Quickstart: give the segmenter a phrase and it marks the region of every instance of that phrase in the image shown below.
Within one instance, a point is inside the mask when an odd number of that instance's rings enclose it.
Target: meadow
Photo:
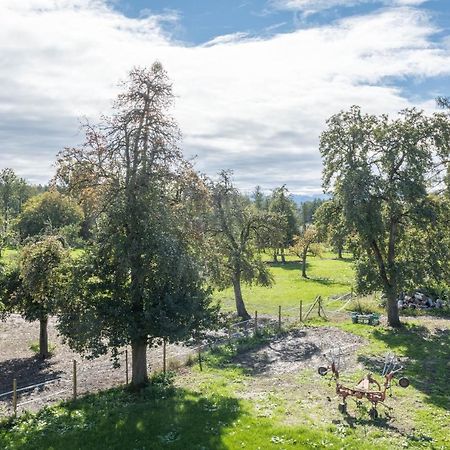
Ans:
[[[312,449],[387,449],[410,448],[449,449],[450,401],[447,380],[450,340],[450,328],[435,328],[435,324],[411,322],[400,331],[364,325],[354,325],[345,321],[340,323],[317,323],[308,330],[321,330],[324,335],[337,331],[361,339],[363,343],[354,354],[355,365],[349,364],[344,378],[349,384],[367,370],[378,371],[385,352],[394,351],[405,365],[405,374],[411,379],[411,386],[404,390],[394,386],[393,396],[388,398],[386,409],[380,407],[380,417],[374,421],[368,417],[367,404],[350,403],[347,415],[339,413],[333,385],[318,375],[314,367],[305,366],[302,370],[277,371],[278,364],[267,363],[266,370],[255,371],[254,366],[245,362],[257,355],[262,355],[275,343],[288,342],[295,330],[287,331],[280,337],[261,336],[216,349],[206,357],[201,372],[198,366],[187,367],[176,374],[175,378],[156,376],[150,386],[137,394],[122,388],[115,389],[45,409],[35,415],[29,414],[4,422],[0,428],[0,446],[6,450],[21,449],[29,450],[46,449],[187,449]]]
[[[446,449],[450,447],[450,394],[448,388],[448,377],[450,354],[450,321],[444,318],[420,317],[407,319],[404,327],[396,331],[382,325],[376,327],[352,324],[348,316],[328,320],[314,318],[307,326],[296,323],[284,329],[280,335],[262,334],[219,347],[205,354],[201,370],[195,363],[165,377],[161,374],[154,375],[151,385],[139,392],[131,392],[123,386],[43,409],[36,414],[26,413],[17,418],[4,419],[0,426],[0,448],[7,450],[138,449],[253,449],[388,449],[409,448]],[[350,292],[353,278],[352,262],[348,254],[344,260],[335,260],[332,254],[325,254],[322,258],[310,257],[308,263],[309,280],[300,277],[300,264],[289,256],[287,264],[269,263],[276,282],[272,288],[244,287],[244,295],[249,311],[257,308],[263,313],[273,314],[281,304],[285,308],[298,305],[299,299],[309,303],[318,295],[333,296]],[[340,413],[333,383],[317,375],[317,367],[324,363],[323,353],[337,345],[351,346],[342,365],[342,379],[349,384],[355,383],[369,370],[379,377],[385,354],[392,351],[399,357],[412,386],[404,390],[395,385],[385,407],[379,407],[380,418],[373,420],[368,415],[368,403],[349,402],[348,413]],[[224,309],[233,310],[232,292],[227,290],[214,294],[222,302]],[[5,258],[14,258],[13,253],[7,253]]]
[[[253,286],[243,285],[242,292],[247,309],[251,314],[256,310],[260,313],[274,315],[278,310],[279,304],[284,308],[298,307],[301,300],[305,305],[310,304],[319,294],[324,298],[341,295],[351,292],[354,279],[353,261],[350,254],[345,253],[343,259],[337,259],[335,254],[327,252],[320,257],[309,256],[307,260],[307,279],[301,277],[301,264],[295,256],[287,255],[286,264],[272,262],[268,254],[263,254],[263,259],[269,264],[275,281],[272,287]],[[232,287],[222,291],[216,291],[215,298],[220,301],[223,309],[227,311],[234,311],[234,297]]]

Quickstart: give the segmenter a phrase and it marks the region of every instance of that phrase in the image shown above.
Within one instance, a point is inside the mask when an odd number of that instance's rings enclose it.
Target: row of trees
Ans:
[[[306,278],[306,257],[318,240],[329,239],[340,257],[344,248],[350,246],[357,259],[357,280],[360,291],[382,289],[387,296],[389,324],[399,325],[396,297],[399,291],[414,283],[447,280],[449,255],[448,195],[437,190],[445,181],[441,173],[442,165],[448,164],[449,121],[445,113],[428,117],[414,110],[406,111],[396,120],[364,114],[356,107],[332,117],[320,141],[324,164],[324,185],[330,196],[330,201],[303,205],[299,211],[284,185],[266,196],[257,187],[252,201],[233,186],[230,174],[223,171],[214,181],[202,176],[184,159],[178,146],[180,133],[169,112],[173,101],[172,87],[162,66],[156,62],[150,69],[134,69],[113,106],[113,114],[96,125],[85,124],[86,140],[80,147],[64,149],[58,157],[56,174],[52,190],[32,198],[17,210],[14,226],[23,245],[18,266],[1,267],[0,295],[4,312],[19,311],[29,320],[39,320],[41,325],[41,354],[48,356],[46,328],[49,315],[57,314],[59,331],[72,348],[91,358],[110,351],[115,356],[124,344],[132,347],[132,384],[137,387],[148,382],[146,348],[161,341],[173,342],[200,337],[205,330],[217,324],[219,309],[212,301],[211,288],[233,286],[238,316],[249,318],[242,295],[241,282],[269,285],[273,282],[268,266],[261,260],[261,251],[267,249],[284,263],[287,249],[302,259],[302,275]],[[83,252],[75,259],[68,250],[73,236],[84,237]]]
[[[249,199],[241,195],[231,183],[230,174],[223,172],[213,181],[199,175],[183,157],[178,145],[180,132],[168,112],[173,100],[171,85],[161,65],[156,63],[149,70],[134,69],[113,106],[114,113],[97,125],[85,124],[86,140],[82,146],[63,150],[57,160],[57,173],[51,190],[30,199],[18,216],[15,225],[23,245],[18,266],[3,267],[0,286],[5,312],[19,311],[29,320],[40,320],[41,356],[48,356],[47,322],[49,315],[57,315],[59,332],[72,348],[89,357],[95,357],[108,351],[115,355],[124,344],[132,347],[132,385],[139,386],[147,382],[146,347],[161,341],[171,342],[199,337],[205,329],[213,327],[218,320],[218,306],[212,303],[210,286],[233,286],[239,316],[249,318],[241,294],[241,282],[271,283],[271,277],[257,250],[256,241],[264,234],[268,236],[276,229],[276,213],[259,211]],[[81,255],[76,258],[70,256],[67,228],[83,234],[83,226],[87,235]]]

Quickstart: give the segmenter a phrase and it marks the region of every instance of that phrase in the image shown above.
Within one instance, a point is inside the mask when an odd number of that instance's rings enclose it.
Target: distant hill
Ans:
[[[308,195],[295,194],[291,194],[291,198],[294,200],[297,205],[301,205],[300,204],[308,201],[312,201],[316,199],[322,199],[327,200],[330,196],[326,194]]]

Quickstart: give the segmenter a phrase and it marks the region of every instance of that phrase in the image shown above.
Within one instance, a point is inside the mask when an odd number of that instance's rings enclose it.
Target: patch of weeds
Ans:
[[[38,341],[34,341],[29,345],[29,349],[34,353],[39,354],[40,352],[40,348],[39,343]],[[50,355],[54,353],[56,349],[56,345],[51,343],[49,343],[48,347],[49,353]]]

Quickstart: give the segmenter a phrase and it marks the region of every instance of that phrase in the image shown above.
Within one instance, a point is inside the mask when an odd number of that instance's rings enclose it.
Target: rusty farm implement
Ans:
[[[376,419],[378,416],[377,406],[384,403],[388,391],[391,392],[395,376],[399,374],[403,369],[399,362],[398,358],[391,354],[386,355],[383,369],[381,375],[384,378],[379,381],[374,377],[372,373],[369,373],[354,386],[350,386],[343,383],[339,377],[339,370],[342,356],[344,356],[340,350],[331,352],[328,356],[324,355],[330,364],[327,366],[319,367],[318,372],[322,377],[331,374],[331,380],[335,381],[336,389],[336,393],[343,399],[339,406],[339,410],[342,414],[347,412],[347,400],[349,397],[359,401],[366,398],[371,404],[371,408],[369,414],[372,419]],[[400,377],[397,382],[400,387],[405,388],[409,386],[410,383],[407,377]]]

